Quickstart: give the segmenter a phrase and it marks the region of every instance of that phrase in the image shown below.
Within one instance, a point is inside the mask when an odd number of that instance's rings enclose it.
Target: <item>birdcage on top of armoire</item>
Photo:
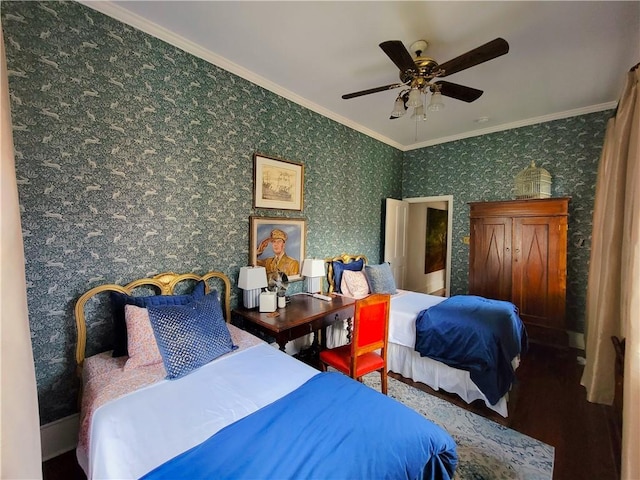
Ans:
[[[536,167],[535,161],[531,161],[530,165],[518,174],[515,178],[515,193],[516,199],[530,199],[551,198],[551,176],[547,170],[540,167]]]

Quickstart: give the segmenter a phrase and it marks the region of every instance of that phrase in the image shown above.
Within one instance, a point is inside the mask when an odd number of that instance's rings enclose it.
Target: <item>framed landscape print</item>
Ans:
[[[303,186],[304,168],[302,164],[270,157],[256,153],[254,157],[254,208],[261,208],[293,210],[301,211],[303,207]]]
[[[301,271],[302,263],[305,257],[306,229],[306,219],[279,217],[268,217],[250,216],[250,234],[249,259],[251,265],[264,266],[268,275],[274,272],[280,271],[285,273],[290,281],[302,280]]]

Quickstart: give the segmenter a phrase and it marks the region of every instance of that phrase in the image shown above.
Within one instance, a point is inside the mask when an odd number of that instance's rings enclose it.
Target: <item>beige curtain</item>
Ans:
[[[593,231],[587,297],[586,328],[586,364],[581,383],[587,388],[587,399],[592,402],[611,404],[614,397],[614,366],[615,354],[611,339],[613,335],[626,339],[623,415],[622,479],[640,479],[640,385],[640,154],[639,150],[640,128],[640,102],[638,94],[638,82],[640,71],[636,66],[628,75],[615,117],[609,120],[598,173],[593,221]]]
[[[0,360],[1,384],[0,407],[0,478],[5,479],[31,479],[42,478],[42,462],[36,380],[27,309],[24,255],[13,150],[8,83],[3,36],[0,27],[0,83],[1,130],[0,139],[0,199],[1,203],[0,226],[0,266],[1,270],[0,285]]]

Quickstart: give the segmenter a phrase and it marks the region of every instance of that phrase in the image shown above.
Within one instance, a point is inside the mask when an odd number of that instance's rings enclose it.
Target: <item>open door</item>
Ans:
[[[453,210],[453,195],[407,198],[403,200],[386,199],[384,261],[388,261],[391,265],[397,288],[427,293],[450,295]],[[444,272],[424,273],[425,265],[426,218],[428,207],[447,210],[446,259]],[[444,293],[440,290],[444,286]],[[443,282],[442,287],[438,286]]]
[[[385,235],[384,261],[390,263],[397,288],[403,289],[406,277],[407,255],[407,237],[409,202],[388,198],[387,197],[386,202]]]

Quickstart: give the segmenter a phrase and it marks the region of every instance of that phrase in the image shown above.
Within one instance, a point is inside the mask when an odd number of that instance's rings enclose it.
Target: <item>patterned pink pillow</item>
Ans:
[[[354,298],[361,298],[369,294],[369,286],[365,275],[363,271],[352,271],[346,270],[343,272],[340,289],[343,295]]]
[[[154,333],[151,325],[147,308],[143,308],[132,305],[125,305],[125,317],[127,333],[129,357],[123,369],[128,370],[133,368],[151,365],[158,363],[162,363],[162,358],[158,348]]]

